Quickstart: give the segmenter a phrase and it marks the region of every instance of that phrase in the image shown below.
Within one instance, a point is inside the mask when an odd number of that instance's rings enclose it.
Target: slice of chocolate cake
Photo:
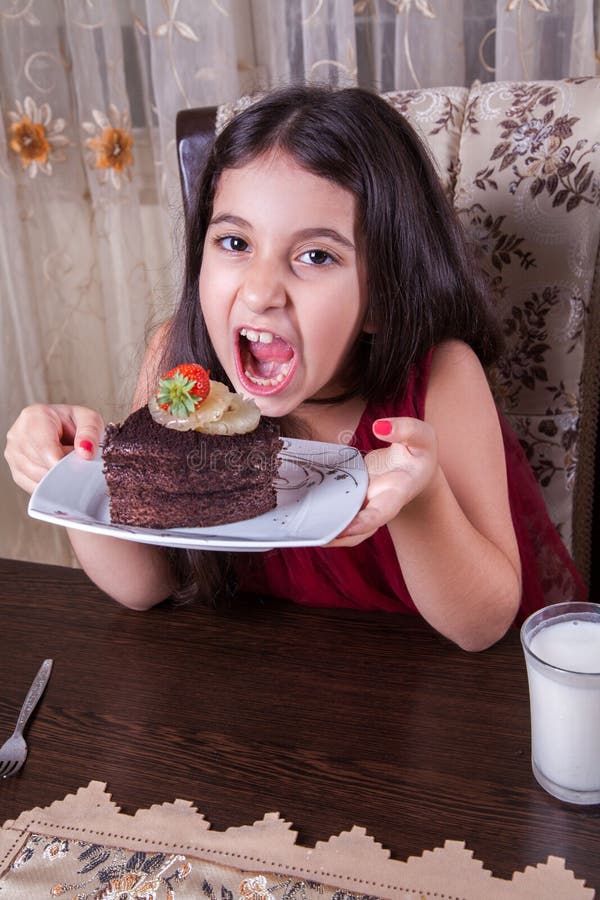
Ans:
[[[276,506],[276,492],[273,485],[278,469],[278,454],[281,444],[277,421],[259,416],[247,408],[252,402],[226,392],[229,399],[213,414],[211,404],[220,389],[214,389],[210,398],[207,380],[203,398],[194,397],[190,410],[177,407],[176,418],[168,425],[159,423],[168,420],[175,407],[161,403],[162,394],[126,418],[121,425],[107,425],[103,453],[104,473],[109,494],[111,521],[118,524],[159,529],[182,527],[206,527],[248,519],[269,511]],[[234,424],[248,419],[249,410],[254,418],[245,433],[231,433]],[[199,427],[208,428],[212,433],[204,433]]]
[[[250,433],[237,435],[210,435],[195,431],[177,431],[157,424],[146,406],[133,413],[120,425],[107,425],[103,452],[104,472],[109,493],[111,522],[158,529],[178,527],[205,527],[247,519],[268,511],[276,506],[276,493],[273,484],[278,468],[277,455],[281,445],[278,425],[272,420],[263,417],[256,429]]]

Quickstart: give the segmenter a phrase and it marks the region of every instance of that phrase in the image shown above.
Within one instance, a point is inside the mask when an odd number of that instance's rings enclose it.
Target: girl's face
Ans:
[[[201,306],[213,347],[237,391],[253,397],[264,415],[281,416],[293,411],[309,397],[332,396],[344,389],[340,379],[345,360],[363,326],[366,308],[365,280],[355,241],[355,196],[332,182],[308,172],[287,155],[277,153],[264,156],[238,169],[226,170],[220,178],[205,242],[199,285]]]

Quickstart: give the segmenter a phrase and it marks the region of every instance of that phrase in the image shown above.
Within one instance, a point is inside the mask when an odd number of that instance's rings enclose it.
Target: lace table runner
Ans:
[[[56,897],[72,900],[240,900],[352,900],[445,898],[455,900],[546,900],[592,900],[595,893],[566,868],[564,860],[553,857],[506,880],[493,877],[461,842],[447,840],[443,846],[403,862],[390,859],[390,853],[357,826],[311,848],[297,845],[295,831],[275,812],[252,824],[217,833],[189,801],[180,800],[141,810],[132,816],[121,813],[101,782],[94,782],[44,809],[36,808],[5,822],[0,831],[0,900],[35,900]]]

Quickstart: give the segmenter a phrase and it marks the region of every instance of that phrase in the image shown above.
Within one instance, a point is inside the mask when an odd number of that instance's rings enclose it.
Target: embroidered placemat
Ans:
[[[449,900],[546,900],[592,900],[595,893],[566,868],[564,859],[553,857],[506,880],[493,877],[461,842],[447,841],[444,846],[404,862],[390,859],[390,853],[358,827],[307,848],[296,843],[297,833],[275,812],[252,825],[213,831],[205,818],[189,801],[178,800],[138,811],[134,816],[123,814],[108,794],[104,783],[92,781],[88,786],[43,809],[39,807],[22,813],[16,820],[7,820],[0,830],[0,900],[35,900],[60,896],[69,900],[272,900],[341,900],[385,898],[411,900],[433,897]]]

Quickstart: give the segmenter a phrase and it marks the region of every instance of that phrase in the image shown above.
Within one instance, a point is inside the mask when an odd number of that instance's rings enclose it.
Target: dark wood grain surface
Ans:
[[[594,889],[600,890],[600,809],[564,805],[541,790],[531,774],[527,681],[517,630],[482,654],[466,654],[436,635],[418,617],[303,608],[288,604],[241,599],[225,611],[165,605],[143,614],[125,610],[104,596],[77,570],[0,560],[0,738],[9,735],[30,682],[44,657],[56,660],[51,681],[28,730],[29,757],[20,774],[0,782],[0,819],[13,818],[24,809],[46,805],[94,779],[106,782],[115,802],[127,812],[180,797],[194,802],[216,829],[251,823],[269,811],[278,811],[299,830],[298,842],[309,845],[358,824],[401,859],[441,845],[446,839],[463,840],[496,876],[504,877],[555,854]]]

